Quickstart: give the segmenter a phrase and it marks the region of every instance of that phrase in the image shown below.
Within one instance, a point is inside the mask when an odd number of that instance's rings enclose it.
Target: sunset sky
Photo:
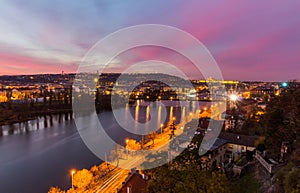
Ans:
[[[113,0],[76,1],[58,0],[31,0],[27,1],[3,0],[0,7],[0,75],[13,74],[59,73],[63,70],[67,72],[75,72],[83,56],[98,40],[115,31],[125,27],[140,24],[161,24],[173,26],[186,31],[201,41],[208,49],[216,60],[222,72],[224,79],[281,81],[300,78],[300,1],[268,0],[264,1],[258,0],[245,1],[237,0],[191,1],[177,0],[153,0],[149,1]],[[134,53],[144,59],[155,58],[157,53],[152,50],[142,49]],[[121,59],[119,65],[123,65]]]

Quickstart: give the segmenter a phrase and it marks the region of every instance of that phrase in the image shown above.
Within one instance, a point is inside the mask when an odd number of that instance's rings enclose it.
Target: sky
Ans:
[[[217,0],[211,1],[191,0],[187,1],[181,0],[153,0],[149,1],[133,0],[101,0],[79,1],[57,0],[30,0],[26,1],[10,0],[2,0],[0,8],[0,75],[52,73],[76,72],[79,64],[86,53],[96,42],[108,35],[125,27],[142,24],[160,24],[172,26],[188,32],[205,45],[216,61],[225,79],[242,80],[282,81],[300,78],[300,1],[290,0],[253,0],[249,1],[231,0]],[[111,65],[111,71],[120,72],[125,68],[138,61],[159,59],[176,55],[169,50],[150,47],[148,48],[134,49],[122,54],[114,61],[118,63],[117,67]],[[183,67],[193,76],[194,67],[183,60],[175,65]]]

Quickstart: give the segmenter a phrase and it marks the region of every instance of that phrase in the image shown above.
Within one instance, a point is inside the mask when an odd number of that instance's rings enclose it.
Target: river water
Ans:
[[[40,117],[35,120],[31,120],[27,122],[10,126],[3,126],[3,135],[0,139],[0,193],[39,193],[47,192],[50,186],[58,186],[63,189],[68,189],[71,185],[70,170],[74,168],[78,169],[89,168],[94,165],[99,165],[102,161],[93,154],[85,145],[80,137],[73,119],[68,116],[55,116]],[[99,114],[99,119],[105,128],[107,133],[118,143],[123,144],[125,137],[140,138],[137,136],[127,136],[131,134],[121,129],[121,127],[116,121],[113,113],[109,111]],[[167,112],[166,120],[158,120],[156,124],[167,123],[174,115],[178,121],[190,112],[197,110],[195,104],[186,104],[183,108],[179,106],[178,102],[172,101],[163,102]],[[141,102],[139,105],[131,107],[127,106],[117,110],[124,112],[125,117],[130,115],[141,122],[146,122],[149,117],[149,108],[156,108],[159,115],[160,103],[153,107],[152,103]],[[204,107],[210,104],[201,102],[200,106]]]

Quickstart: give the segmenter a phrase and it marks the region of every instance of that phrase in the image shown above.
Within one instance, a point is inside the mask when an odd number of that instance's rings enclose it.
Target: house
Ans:
[[[246,111],[242,110],[226,110],[226,111],[222,113],[222,118],[225,119],[224,126],[225,131],[229,129],[236,128],[238,128],[242,127],[243,124],[245,119]]]
[[[203,149],[208,151],[201,157],[202,167],[206,169],[212,167],[216,167],[221,166],[227,161],[225,155],[226,157],[226,147],[227,141],[219,138],[217,138],[213,145],[208,149],[209,148],[203,147],[205,148]]]
[[[225,166],[233,160],[234,161],[235,161],[243,155],[247,155],[247,152],[253,154],[255,149],[256,149],[255,145],[255,141],[259,138],[256,136],[251,136],[235,134],[233,133],[221,132],[218,138],[216,139],[214,143],[209,149],[204,147],[204,151],[206,149],[207,152],[201,157],[202,163],[202,168],[218,167],[221,168]]]
[[[251,151],[252,152],[256,149],[255,144],[255,142],[258,138],[258,136],[253,136],[243,135],[225,132],[221,132],[219,136],[219,138],[223,139],[227,141],[227,147],[226,154],[230,156],[234,161],[238,158],[239,155],[246,154],[247,151]]]
[[[145,176],[144,174],[139,174],[137,170],[131,170],[130,174],[129,175],[123,184],[120,190],[116,191],[119,193],[145,193],[147,192],[148,180]]]

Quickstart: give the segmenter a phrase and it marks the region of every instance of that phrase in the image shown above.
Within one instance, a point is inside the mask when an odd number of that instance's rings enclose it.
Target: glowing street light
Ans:
[[[76,171],[73,169],[72,169],[70,173],[71,173],[71,178],[72,190],[73,188],[73,177]]]
[[[161,124],[160,125],[160,132],[162,135],[162,129],[164,125],[163,123]]]
[[[231,94],[229,97],[231,101],[236,101],[238,98],[239,97],[235,94]]]
[[[128,145],[129,139],[126,139],[125,142],[126,142],[126,146],[125,147],[127,159],[128,159],[128,147],[127,149]]]

